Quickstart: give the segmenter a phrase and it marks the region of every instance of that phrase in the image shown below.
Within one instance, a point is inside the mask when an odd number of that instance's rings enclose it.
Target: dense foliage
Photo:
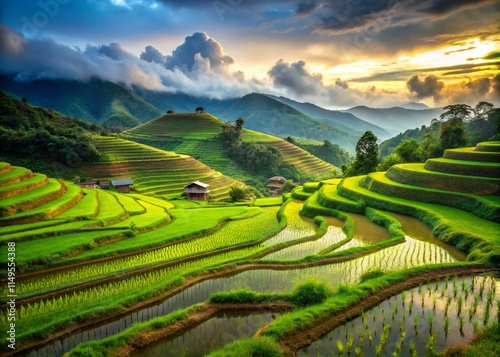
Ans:
[[[54,111],[30,106],[24,101],[18,101],[0,92],[0,140],[2,144],[2,155],[9,157],[27,158],[33,161],[55,161],[71,167],[77,166],[80,162],[95,160],[99,155],[91,139],[91,133],[101,133],[105,130],[94,124],[62,115]]]
[[[227,154],[236,164],[254,174],[260,176],[269,177],[280,173],[280,175],[296,181],[302,181],[302,176],[295,166],[285,162],[279,150],[271,146],[250,142],[243,142],[241,138],[241,132],[244,121],[242,118],[238,118],[234,126],[229,122],[225,123],[222,131],[219,135],[219,138],[223,144]]]
[[[498,140],[500,137],[500,108],[495,108],[491,103],[485,102],[480,102],[473,108],[464,104],[448,105],[444,110],[439,119],[433,119],[429,126],[423,126],[420,128],[410,129],[380,144],[380,157],[385,158],[392,154],[397,153],[400,157],[402,162],[422,162],[429,158],[441,157],[445,149],[466,146],[473,146],[478,142],[490,140]],[[413,148],[413,157],[402,156],[400,150],[407,154],[410,146],[414,146],[418,142],[418,147]]]
[[[377,165],[379,161],[379,154],[377,142],[377,137],[370,131],[366,131],[361,137],[358,141],[356,145],[356,157],[353,163],[349,166],[342,166],[343,171],[346,176],[353,176],[358,175],[367,174],[376,170]]]
[[[330,163],[335,166],[340,167],[343,165],[349,164],[352,161],[348,152],[336,144],[332,144],[329,140],[324,140],[322,145],[321,143],[310,140],[311,143],[305,142],[299,139],[295,139],[289,136],[284,139],[293,144],[298,146],[326,162]]]

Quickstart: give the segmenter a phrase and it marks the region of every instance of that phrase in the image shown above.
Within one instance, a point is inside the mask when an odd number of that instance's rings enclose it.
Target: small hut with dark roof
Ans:
[[[204,183],[199,181],[195,181],[190,183],[183,187],[187,195],[188,200],[203,200],[207,201],[209,197],[209,189],[208,191],[209,184]]]
[[[117,192],[129,192],[131,191],[131,187],[133,184],[133,183],[132,179],[126,178],[128,179],[112,180],[110,181],[112,186],[116,189]]]
[[[270,192],[273,196],[277,195],[279,191],[283,186],[287,180],[284,177],[280,176],[274,176],[269,179],[270,183],[266,186],[269,190]]]

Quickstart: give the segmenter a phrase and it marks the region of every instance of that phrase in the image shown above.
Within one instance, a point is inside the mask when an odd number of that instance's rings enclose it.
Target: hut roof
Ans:
[[[195,181],[193,182],[192,182],[184,186],[184,188],[186,188],[193,185],[201,186],[201,187],[205,188],[209,187],[209,184],[204,183],[199,181]]]
[[[269,177],[269,181],[273,181],[285,183],[286,182],[286,178],[285,178],[281,176],[274,176],[270,178]]]
[[[111,179],[111,184],[116,187],[116,186],[120,186],[133,185],[133,183],[132,179],[127,178],[129,179],[112,180]]]

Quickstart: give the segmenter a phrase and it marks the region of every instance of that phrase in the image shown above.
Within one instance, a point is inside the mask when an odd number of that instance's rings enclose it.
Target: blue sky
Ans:
[[[193,1],[151,0],[2,0],[0,4],[1,36],[0,71],[25,81],[44,78],[85,80],[93,76],[130,85],[139,85],[152,89],[222,98],[240,95],[255,91],[287,96],[297,100],[313,102],[330,108],[343,108],[357,105],[388,106],[410,101],[421,101],[431,105],[443,105],[455,102],[474,104],[481,100],[487,100],[498,105],[500,100],[499,54],[500,50],[499,26],[500,4],[497,0],[383,0],[333,1],[307,0],[302,1],[224,0]]]

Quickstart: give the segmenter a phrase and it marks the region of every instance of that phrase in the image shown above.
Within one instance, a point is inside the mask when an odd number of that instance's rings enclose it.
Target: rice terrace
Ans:
[[[2,355],[49,356],[203,356],[319,356],[342,355],[371,356],[430,356],[470,342],[478,333],[497,335],[500,316],[499,286],[500,233],[500,141],[479,142],[475,147],[447,149],[441,158],[432,158],[423,163],[395,164],[386,171],[336,178],[341,171],[290,143],[268,135],[240,128],[241,142],[275,147],[288,163],[316,178],[281,195],[265,198],[233,197],[235,191],[249,192],[249,170],[230,168],[231,160],[223,154],[223,143],[217,138],[225,124],[209,114],[168,114],[116,136],[92,134],[91,141],[100,155],[77,168],[97,181],[79,183],[34,172],[26,167],[0,162],[0,207],[1,257],[5,275],[2,281],[2,296],[15,297],[2,302],[1,320],[4,330],[15,320],[15,351],[3,345]],[[209,200],[189,200],[182,194],[187,182],[203,182],[210,187]],[[134,184],[123,191],[115,179],[127,176]],[[111,189],[98,188],[108,181]],[[223,173],[236,175],[238,181]]]
[[[223,0],[201,1],[147,0],[35,0],[31,1],[0,1],[0,340],[0,357],[500,357],[500,64],[499,0],[335,0]]]

